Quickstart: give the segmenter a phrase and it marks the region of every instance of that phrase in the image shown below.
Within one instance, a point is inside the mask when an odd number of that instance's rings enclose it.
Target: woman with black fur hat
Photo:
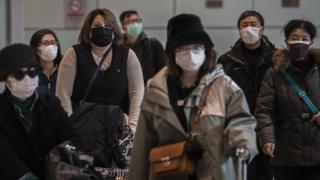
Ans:
[[[62,108],[59,101],[56,97],[47,95],[38,95],[37,90],[39,78],[38,76],[39,70],[39,65],[36,60],[33,50],[29,46],[22,44],[14,44],[3,48],[0,52],[0,81],[4,81],[6,89],[0,96],[0,162],[0,179],[15,179],[24,180],[44,179],[45,163],[45,156],[52,148],[66,140],[67,141],[69,129],[67,125],[67,115]]]
[[[242,91],[224,72],[221,66],[216,65],[216,55],[213,49],[213,44],[209,36],[205,31],[198,16],[190,14],[180,14],[169,20],[167,28],[167,35],[166,52],[169,59],[168,66],[162,70],[153,78],[149,81],[143,103],[137,129],[134,145],[133,155],[129,173],[129,180],[164,179],[172,178],[179,180],[195,179],[200,180],[234,180],[236,175],[234,167],[233,153],[235,149],[242,148],[248,153],[246,157],[252,159],[257,153],[255,134],[256,121],[250,113],[246,100]],[[187,154],[196,162],[195,170],[190,174],[175,176],[162,176],[156,173],[150,164],[157,158],[149,154],[152,148],[168,145],[191,139]],[[164,160],[163,165],[170,165],[170,156],[168,162]]]

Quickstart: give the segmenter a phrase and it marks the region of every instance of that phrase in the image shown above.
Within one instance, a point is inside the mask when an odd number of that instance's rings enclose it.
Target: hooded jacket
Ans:
[[[185,109],[187,121],[191,121],[191,112],[198,106],[202,100],[202,93],[205,88],[209,88],[208,96],[206,97],[204,106],[200,107],[200,120],[194,124],[192,128],[197,133],[196,137],[199,141],[204,151],[202,158],[196,164],[196,175],[198,180],[220,180],[235,179],[235,165],[232,157],[228,154],[228,150],[238,147],[245,147],[249,149],[251,159],[257,154],[255,130],[256,121],[249,111],[243,92],[229,77],[225,75],[222,68],[219,64],[212,72],[203,76],[198,85],[185,100]],[[129,180],[147,180],[162,179],[155,176],[152,172],[149,161],[149,153],[152,148],[167,144],[171,144],[188,139],[188,133],[184,130],[171,105],[169,99],[166,79],[168,75],[167,69],[165,67],[149,82],[144,99],[141,113],[135,138],[133,154],[129,172]],[[175,177],[174,180],[187,180],[189,177]]]
[[[258,97],[255,115],[258,123],[257,129],[259,144],[262,148],[267,143],[275,143],[275,151],[272,160],[272,164],[280,166],[309,166],[320,165],[320,156],[319,152],[320,146],[320,126],[313,122],[311,122],[312,114],[302,99],[298,95],[281,73],[285,71],[290,73],[318,109],[320,108],[320,76],[319,72],[320,54],[320,50],[310,50],[309,55],[310,66],[305,74],[301,73],[297,67],[293,66],[287,49],[280,49],[273,56],[274,66],[269,69],[262,84],[260,93]]]

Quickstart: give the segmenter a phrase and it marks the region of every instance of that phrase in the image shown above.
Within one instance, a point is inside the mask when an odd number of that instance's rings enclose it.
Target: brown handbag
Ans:
[[[165,145],[152,148],[149,155],[149,159],[151,166],[152,172],[157,176],[168,176],[172,177],[187,176],[195,174],[195,161],[190,159],[187,154],[188,140],[182,141],[172,144]],[[209,93],[211,85],[210,85],[204,89],[203,94],[203,100],[199,107],[199,108],[192,122],[197,123],[200,119],[200,115],[201,109],[204,105],[206,99]],[[191,133],[191,131],[189,136],[193,136]]]
[[[149,157],[149,159],[153,173],[157,176],[168,176],[172,177],[179,176],[186,176],[190,175],[194,173],[194,161],[193,161],[189,158],[187,154],[187,150],[188,142],[186,141],[182,141],[177,143],[156,147],[151,149]]]

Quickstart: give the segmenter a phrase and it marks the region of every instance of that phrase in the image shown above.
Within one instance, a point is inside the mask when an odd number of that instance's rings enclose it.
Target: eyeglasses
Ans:
[[[41,41],[40,44],[41,45],[47,46],[52,45],[57,45],[60,43],[58,41],[54,40],[50,41]]]
[[[203,49],[204,51],[204,45],[197,45],[195,46],[187,47],[183,47],[177,48],[175,52],[177,56],[178,55],[187,55],[190,51],[196,54],[202,53],[201,52]]]
[[[134,23],[141,23],[142,21],[142,19],[140,18],[136,18],[138,19],[128,19],[127,22],[126,20],[124,24],[126,25]]]
[[[24,68],[18,71],[17,71],[11,75],[17,80],[21,80],[26,76],[24,75],[28,75],[32,78],[36,77],[39,74],[40,70],[39,68],[34,67],[30,67],[28,68]]]

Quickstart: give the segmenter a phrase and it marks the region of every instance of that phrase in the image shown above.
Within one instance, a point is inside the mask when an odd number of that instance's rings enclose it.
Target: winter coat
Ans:
[[[320,76],[319,71],[320,55],[320,51],[312,50],[308,53],[310,57],[309,61],[313,61],[308,71],[303,75],[296,66],[291,65],[291,60],[288,54],[288,50],[283,49],[276,52],[274,56],[274,67],[269,69],[262,84],[261,90],[257,102],[257,108],[255,113],[258,123],[257,129],[259,144],[262,148],[267,143],[275,143],[275,151],[272,160],[272,164],[280,166],[309,166],[320,165],[320,156],[319,152],[320,146],[320,126],[313,122],[311,122],[312,114],[306,105],[284,77],[282,72],[286,71],[290,73],[318,109],[320,108]]]
[[[50,150],[57,145],[68,139],[69,129],[67,123],[68,122],[67,115],[62,108],[57,98],[49,95],[40,95],[32,111],[32,127],[30,135],[25,129],[20,122],[12,104],[8,101],[8,92],[6,92],[0,96],[0,163],[0,180],[15,180],[27,173],[31,172],[36,176],[44,180],[45,162],[45,157]]]
[[[242,50],[243,43],[240,38],[234,45],[231,50],[222,55],[217,62],[222,64],[226,74],[230,76],[240,87],[244,91],[251,113],[254,113],[256,103],[256,99],[258,95],[261,83],[264,77],[267,70],[271,67],[272,63],[272,56],[275,50],[276,50],[273,44],[268,40],[266,36],[262,36],[261,40],[262,44],[262,50],[261,59],[257,59],[258,62],[260,62],[257,66],[255,76],[251,73],[248,67],[247,61],[244,56],[244,52]]]
[[[143,73],[143,74],[145,85],[149,78],[151,78],[160,70],[165,66],[167,62],[166,57],[163,46],[162,45],[157,39],[153,38],[148,38],[146,34],[145,33],[141,33],[141,34],[138,38],[134,44],[127,44],[136,54],[140,62]]]
[[[203,76],[198,85],[191,93],[185,101],[185,109],[187,121],[191,121],[189,114],[194,108],[199,106],[202,93],[205,87],[210,88],[205,104],[201,109],[199,122],[194,124],[193,128],[197,134],[196,138],[198,139],[204,151],[202,158],[196,163],[196,175],[198,180],[231,180],[235,179],[235,165],[233,159],[226,151],[241,146],[245,147],[249,149],[251,160],[257,153],[255,131],[256,121],[249,111],[243,92],[229,77],[224,74],[222,67],[219,65],[212,72]],[[187,139],[188,135],[185,131],[175,113],[170,103],[167,86],[167,80],[168,73],[166,67],[152,79],[148,85],[144,99],[141,113],[135,138],[133,154],[129,172],[129,180],[150,180],[161,179],[154,176],[150,167],[149,158],[149,153],[151,148],[163,145],[179,142]],[[177,180],[185,180],[189,177],[181,177],[173,179]],[[210,87],[206,87],[211,83]]]

